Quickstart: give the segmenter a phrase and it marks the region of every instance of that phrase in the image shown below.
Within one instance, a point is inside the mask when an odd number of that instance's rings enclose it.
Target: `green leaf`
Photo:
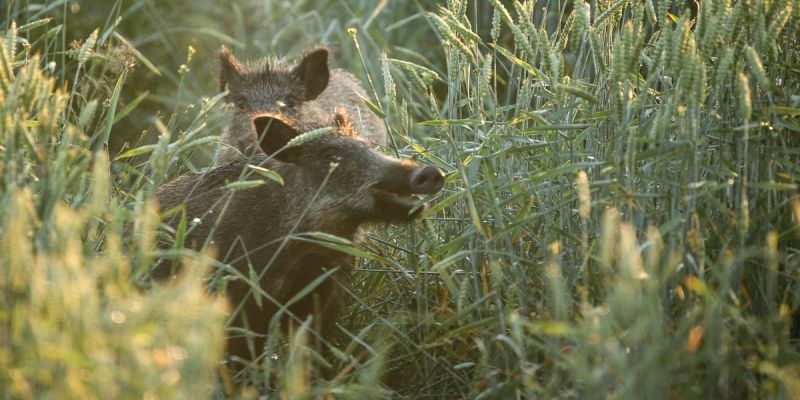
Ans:
[[[512,52],[502,47],[492,43],[490,46],[496,50],[502,55],[528,72],[535,78],[540,78],[544,75],[535,67],[529,64],[523,60],[515,56]]]
[[[361,99],[366,106],[381,119],[385,118],[385,115],[383,111],[376,105],[371,102],[367,99],[362,97]]]
[[[126,116],[133,110],[146,98],[150,91],[146,91],[138,96],[131,102],[124,107],[120,112],[116,114],[113,120],[114,125]]]
[[[105,129],[103,133],[102,143],[107,149],[112,127],[115,121],[114,119],[120,95],[121,95],[122,87],[127,77],[127,70],[125,70],[119,77],[117,81],[111,98],[111,102],[108,110],[108,114],[106,120],[107,121]]]
[[[306,236],[323,241],[344,245],[352,246],[353,242],[349,240],[336,235],[323,232],[310,232],[303,235]]]
[[[148,145],[144,145],[127,151],[117,156],[114,160],[118,160],[128,158],[152,152],[157,146],[153,144]]]
[[[795,107],[781,106],[768,106],[766,107],[762,107],[759,111],[766,112],[773,112],[777,114],[786,115],[800,115],[800,108]]]
[[[555,124],[557,125],[552,125],[538,126],[527,129],[521,132],[526,133],[542,131],[565,130],[578,130],[586,128],[590,126],[589,124]]]
[[[299,301],[303,298],[309,294],[332,275],[337,272],[339,268],[333,268],[320,275],[310,283],[307,285],[282,306],[280,310],[274,315],[272,319],[272,323],[276,323],[280,318],[285,310],[293,304]]]
[[[260,175],[277,183],[282,186],[284,186],[284,181],[281,175],[274,171],[266,168],[250,164],[248,164],[248,168],[254,171]]]
[[[316,231],[304,233],[300,236],[297,237],[297,240],[308,241],[316,244],[320,246],[334,250],[360,258],[369,259],[383,263],[387,263],[388,261],[379,256],[355,247],[353,243],[349,240],[335,235],[323,232]]]
[[[555,86],[559,89],[562,89],[567,92],[573,95],[581,98],[588,101],[596,104],[600,102],[599,98],[587,91],[581,88],[574,86],[562,84],[558,84]]]
[[[417,125],[426,126],[468,126],[478,124],[480,121],[476,118],[466,118],[468,119],[448,120],[430,120],[417,123]]]
[[[249,180],[247,181],[238,181],[229,183],[225,185],[225,189],[232,191],[236,191],[250,189],[263,185],[266,182],[262,180]]]
[[[186,211],[185,207],[181,207],[181,213],[178,226],[177,227],[175,237],[175,248],[178,249],[183,248],[184,246],[186,235],[187,226],[186,217]]]

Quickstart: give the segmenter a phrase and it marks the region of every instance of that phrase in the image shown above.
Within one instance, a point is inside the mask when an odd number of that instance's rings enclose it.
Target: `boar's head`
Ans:
[[[318,137],[294,147],[283,148],[289,141],[300,134],[300,130],[276,114],[263,114],[253,118],[254,128],[262,138],[260,145],[265,154],[271,159],[290,164],[301,171],[306,184],[319,189],[317,200],[312,207],[313,219],[356,224],[374,222],[398,222],[409,221],[419,216],[423,208],[417,195],[437,193],[443,187],[444,179],[440,170],[432,166],[422,166],[410,160],[401,160],[386,156],[373,149],[371,145],[356,136],[346,112],[337,108],[333,118],[334,134]]]
[[[316,99],[328,86],[330,75],[328,60],[329,53],[326,48],[319,46],[308,49],[295,65],[290,65],[279,59],[267,59],[255,62],[240,63],[227,47],[222,47],[219,54],[220,66],[220,75],[219,80],[220,90],[229,90],[226,100],[234,104],[237,109],[248,112],[261,111],[281,111],[285,113],[296,113],[298,107],[304,102]]]

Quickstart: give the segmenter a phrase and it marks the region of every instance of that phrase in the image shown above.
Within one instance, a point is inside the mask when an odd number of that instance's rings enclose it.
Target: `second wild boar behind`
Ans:
[[[387,132],[383,121],[363,104],[367,94],[353,75],[341,69],[331,69],[328,64],[329,52],[324,46],[308,48],[296,63],[292,64],[281,58],[265,58],[260,60],[240,62],[229,49],[222,47],[219,54],[220,70],[219,82],[220,90],[229,90],[225,100],[234,105],[234,113],[230,124],[223,134],[222,141],[215,155],[214,165],[219,166],[238,158],[247,157],[258,151],[257,134],[252,129],[252,117],[266,112],[280,113],[303,125],[323,125],[336,108],[344,109],[350,117],[356,135],[376,146],[385,146],[387,142]]]

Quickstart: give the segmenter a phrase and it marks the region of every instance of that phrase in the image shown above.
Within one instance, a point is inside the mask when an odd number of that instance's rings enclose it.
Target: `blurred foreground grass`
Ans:
[[[214,53],[220,42],[239,47],[244,55],[297,54],[307,43],[328,42],[338,48],[337,64],[370,77],[369,91],[392,131],[392,152],[418,158],[448,171],[446,190],[435,199],[426,220],[411,227],[378,228],[353,251],[362,254],[339,337],[322,349],[306,345],[313,323],[271,338],[264,363],[239,381],[280,397],[411,398],[800,398],[800,290],[798,286],[800,199],[800,5],[795,0],[745,1],[703,0],[695,15],[668,1],[517,2],[500,0],[416,5],[399,2],[201,2],[187,11],[184,4],[141,0],[92,8],[83,2],[7,3],[0,59],[0,175],[0,389],[4,398],[223,397],[229,385],[214,373],[224,334],[224,306],[203,291],[205,272],[219,263],[183,249],[154,250],[158,221],[152,201],[155,186],[206,161],[223,121],[214,93]],[[189,275],[168,287],[149,287],[149,266],[161,260],[184,262]],[[188,45],[197,51],[187,60]]]
[[[72,97],[51,77],[47,76],[37,55],[28,59],[17,57],[14,26],[0,42],[0,89],[2,130],[0,172],[3,177],[0,201],[3,211],[0,220],[0,287],[2,291],[0,314],[0,383],[3,398],[184,398],[211,394],[213,387],[210,379],[222,350],[224,303],[205,294],[202,277],[207,268],[196,256],[184,259],[191,273],[173,285],[143,292],[135,280],[147,270],[158,220],[153,201],[140,196],[140,201],[128,202],[116,195],[105,150],[93,151],[98,137],[85,129],[98,107],[94,100],[75,121],[66,112]],[[124,236],[126,225],[134,227]]]

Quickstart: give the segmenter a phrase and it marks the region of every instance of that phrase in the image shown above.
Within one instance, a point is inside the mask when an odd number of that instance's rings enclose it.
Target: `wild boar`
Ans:
[[[353,75],[340,69],[330,69],[328,64],[329,52],[327,48],[320,46],[309,48],[296,64],[290,64],[283,59],[274,58],[242,63],[224,45],[219,52],[220,70],[219,82],[220,90],[229,90],[226,100],[234,105],[234,114],[215,155],[214,166],[220,166],[238,158],[246,157],[258,151],[256,132],[252,130],[253,115],[269,112],[279,112],[302,124],[323,124],[336,108],[343,108],[352,119],[356,135],[377,146],[386,146],[387,132],[383,121],[365,106],[363,100],[368,96]]]
[[[263,133],[259,154],[204,171],[186,174],[158,188],[157,195],[161,210],[167,210],[183,204],[187,221],[194,221],[186,236],[186,246],[195,249],[211,244],[218,249],[218,258],[234,267],[244,277],[258,276],[255,289],[243,279],[233,279],[226,289],[233,307],[241,310],[233,319],[233,327],[245,327],[256,335],[235,334],[229,338],[228,353],[233,359],[255,360],[261,351],[271,318],[289,301],[316,279],[326,273],[332,274],[308,295],[293,304],[287,309],[301,320],[311,314],[324,334],[329,331],[342,304],[353,262],[347,255],[298,238],[304,232],[323,232],[353,240],[362,224],[387,222],[408,222],[420,216],[423,209],[418,194],[435,194],[442,188],[444,179],[438,168],[385,156],[358,137],[345,111],[338,108],[329,124],[335,132],[314,138],[294,147],[283,147],[300,133],[321,127],[313,124],[301,126],[284,115],[271,113],[256,116],[251,121],[254,131]],[[272,170],[282,177],[283,185],[254,173],[253,166]],[[260,185],[231,192],[230,182],[263,180]],[[253,291],[260,292],[261,304],[256,303]],[[179,221],[171,220],[166,222],[175,227]]]

